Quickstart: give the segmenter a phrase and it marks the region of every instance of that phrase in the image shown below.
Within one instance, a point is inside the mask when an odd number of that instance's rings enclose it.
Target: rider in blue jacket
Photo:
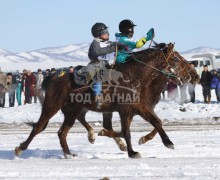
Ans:
[[[130,51],[136,48],[141,48],[147,41],[152,40],[152,39],[154,35],[154,29],[152,28],[150,29],[145,37],[143,37],[139,40],[135,41],[132,39],[134,32],[134,26],[136,26],[131,20],[127,19],[123,20],[119,23],[119,29],[120,33],[116,33],[115,35],[116,37],[116,41],[126,44],[128,46],[129,50]],[[125,50],[118,51],[117,54],[116,63],[124,63],[128,61],[129,59],[130,54],[129,54],[128,50],[124,49]]]

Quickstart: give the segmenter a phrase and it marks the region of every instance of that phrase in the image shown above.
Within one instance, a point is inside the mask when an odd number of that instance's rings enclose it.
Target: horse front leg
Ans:
[[[121,120],[121,127],[124,139],[125,139],[127,146],[128,156],[131,158],[141,158],[141,155],[137,152],[134,151],[132,147],[131,140],[130,126],[133,116],[128,110],[127,113],[125,109],[122,109],[121,113],[120,111],[119,113]]]
[[[94,144],[95,140],[95,136],[94,129],[86,122],[85,118],[86,114],[88,111],[88,110],[84,108],[84,110],[83,108],[77,118],[77,119],[87,130],[88,135],[88,139],[91,144]]]
[[[158,132],[161,138],[163,143],[167,148],[174,149],[174,145],[170,140],[166,133],[162,127],[162,122],[156,115],[153,110],[149,110],[146,108],[144,108],[144,109],[140,114],[146,121],[150,122],[155,129],[152,131],[152,135],[156,135],[156,131]]]
[[[157,133],[157,130],[154,128],[150,133],[145,136],[142,136],[139,140],[139,145],[144,144],[148,141],[153,139]]]
[[[33,125],[33,128],[29,136],[26,141],[25,141],[19,145],[19,146],[15,148],[15,155],[18,156],[22,153],[22,151],[26,150],[33,139],[34,137],[45,129],[48,123],[50,118],[57,113],[59,109],[58,107],[54,109],[49,108],[45,107],[45,109],[42,109],[42,112],[40,117],[38,121],[38,122]]]
[[[15,155],[17,156],[21,154],[23,150],[26,150],[33,139],[36,135],[43,131],[46,127],[51,117],[53,117],[61,108],[65,100],[65,98],[67,95],[67,91],[62,91],[59,95],[54,89],[52,85],[50,88],[50,89],[47,90],[44,102],[42,107],[42,111],[39,119],[37,123],[35,123],[31,132],[27,140],[22,143],[17,147],[15,149]]]
[[[112,119],[113,113],[111,112],[104,112],[103,115],[103,125],[104,129],[99,132],[100,137],[101,136],[105,135],[104,136],[112,137],[121,151],[127,151],[127,147],[120,137],[123,137],[122,133],[118,133],[113,131],[112,124]],[[112,133],[108,134],[109,130]],[[113,136],[110,136],[111,135]]]

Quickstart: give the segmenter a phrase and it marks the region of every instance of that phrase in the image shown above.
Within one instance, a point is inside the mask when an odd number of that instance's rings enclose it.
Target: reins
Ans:
[[[152,66],[149,65],[140,60],[138,60],[135,56],[131,50],[130,52],[132,55],[134,60],[142,64],[144,64],[144,65],[149,67],[166,75],[167,75],[168,79],[169,77],[173,77],[178,78],[178,76],[177,76],[172,73],[166,72],[165,70],[161,70]],[[162,50],[163,57],[164,55],[165,60],[169,66],[170,66],[168,62],[169,59],[172,53],[172,51],[167,58],[165,56]],[[154,34],[153,37],[148,48],[148,50],[151,46],[152,42],[154,42],[153,38],[154,40]]]
[[[149,65],[141,61],[136,58],[134,58],[134,60],[142,64],[144,64],[144,65],[156,70],[157,71],[158,71],[166,75],[167,75],[168,78],[172,76],[173,77],[174,77],[178,78],[179,77],[173,74],[174,73],[169,73],[164,70],[161,70],[152,66]]]

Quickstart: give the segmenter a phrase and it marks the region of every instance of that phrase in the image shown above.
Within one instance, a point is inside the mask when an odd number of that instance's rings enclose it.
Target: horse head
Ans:
[[[188,62],[176,51],[174,49],[174,44],[171,43],[164,45],[164,42],[162,47],[162,45],[159,46],[164,48],[161,49],[161,51],[165,60],[167,64],[166,70],[169,74],[170,72],[170,76],[177,84],[181,85],[180,84],[191,82],[190,83],[194,84],[199,82],[199,76],[196,71],[195,69],[192,69]]]
[[[10,76],[5,75],[3,72],[0,72],[0,85],[1,85],[7,90],[11,88],[12,82],[12,77]]]

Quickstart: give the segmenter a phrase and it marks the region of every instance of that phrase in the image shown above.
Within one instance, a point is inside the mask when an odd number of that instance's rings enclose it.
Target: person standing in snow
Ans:
[[[187,102],[187,95],[186,91],[187,87],[188,84],[186,83],[182,83],[184,84],[179,85],[180,95],[180,104],[188,103]]]
[[[23,70],[22,79],[22,86],[21,86],[24,97],[24,103],[25,105],[27,101],[26,96],[27,98],[26,93],[26,84],[27,74],[27,70],[25,69]]]
[[[216,97],[218,104],[220,101],[220,78],[218,72],[218,70],[214,69],[213,72],[211,85],[211,89],[214,89],[215,91]]]
[[[17,89],[17,85],[16,76],[11,73],[7,73],[7,75],[11,80],[12,78],[12,86],[9,90],[8,92],[9,98],[9,107],[14,107],[15,101],[15,90]]]
[[[34,75],[31,71],[32,70],[28,70],[27,72],[27,76],[25,86],[26,92],[25,96],[26,94],[26,103],[27,103],[31,104],[32,102],[32,97],[36,96],[35,89],[36,79]]]
[[[176,84],[173,80],[169,79],[169,82],[167,84],[167,88],[168,98],[169,98],[173,101],[175,101],[178,96],[178,89]]]
[[[44,77],[42,73],[42,70],[40,68],[37,70],[36,81],[36,89],[41,89],[41,86],[44,79]]]
[[[4,87],[0,84],[0,107],[3,108],[5,107],[5,97],[6,91]]]
[[[22,79],[20,74],[19,71],[17,71],[15,77],[16,75],[16,82],[17,86],[16,91],[16,97],[18,105],[19,107],[22,103],[21,99],[22,91]]]
[[[210,87],[212,80],[212,76],[210,72],[209,73],[207,65],[202,66],[204,67],[204,70],[202,72],[200,81],[202,86],[203,95],[204,99],[204,103],[206,103],[210,104],[211,102],[211,91]]]
[[[189,83],[188,84],[188,91],[190,98],[190,102],[195,103],[195,86],[197,85]],[[190,63],[191,68],[194,69],[195,69],[195,65],[192,63]]]
[[[39,68],[37,71],[36,79],[36,83],[35,90],[36,98],[37,96],[39,100],[42,104],[42,100],[39,98],[43,96],[43,92],[41,90],[42,83],[44,79],[44,77],[41,69]]]

